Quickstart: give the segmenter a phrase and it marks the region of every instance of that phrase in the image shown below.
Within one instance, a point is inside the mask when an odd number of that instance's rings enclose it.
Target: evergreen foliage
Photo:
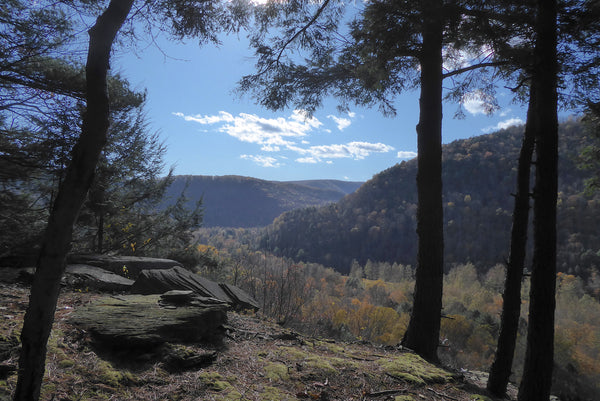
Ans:
[[[69,18],[61,7],[31,6],[16,0],[0,7],[0,23],[4,28],[0,37],[0,83],[3,93],[0,99],[0,184],[3,190],[0,196],[0,223],[5,228],[0,235],[0,260],[5,264],[31,266],[35,263],[43,229],[69,164],[72,149],[79,135],[82,115],[85,80],[84,70],[77,60],[67,56],[75,34]],[[189,229],[197,227],[202,219],[198,205],[188,205],[182,200],[174,199],[170,207],[159,212],[159,205],[172,178],[170,174],[163,178],[165,168],[163,160],[165,149],[157,134],[149,133],[143,109],[145,94],[131,90],[128,82],[117,75],[108,78],[111,112],[107,146],[102,155],[89,196],[79,216],[74,236],[74,251],[150,254],[188,245],[190,238]]]

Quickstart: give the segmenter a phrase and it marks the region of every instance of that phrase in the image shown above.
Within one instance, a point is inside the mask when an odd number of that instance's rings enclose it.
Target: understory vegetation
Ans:
[[[407,327],[411,311],[415,278],[413,266],[368,261],[364,266],[354,261],[348,276],[314,263],[300,263],[252,249],[250,245],[257,232],[252,230],[212,228],[199,230],[196,254],[199,261],[213,261],[200,269],[200,273],[214,279],[227,281],[246,290],[259,301],[265,316],[279,323],[308,334],[352,341],[360,340],[387,345],[398,345]],[[505,266],[497,265],[483,272],[471,263],[453,265],[445,274],[443,308],[439,356],[444,365],[457,369],[488,371],[493,359],[499,331],[505,273]],[[557,295],[554,393],[572,399],[594,399],[600,393],[600,279],[595,273],[586,281],[572,274],[557,273]],[[525,277],[522,288],[522,302],[520,326],[512,379],[516,381],[521,375],[526,343],[529,279]]]

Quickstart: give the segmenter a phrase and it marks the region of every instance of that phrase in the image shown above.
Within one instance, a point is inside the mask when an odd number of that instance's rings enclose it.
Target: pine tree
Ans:
[[[85,96],[86,106],[83,115],[81,134],[74,145],[64,179],[61,183],[50,213],[38,260],[29,303],[21,333],[22,349],[19,364],[19,373],[14,400],[31,400],[39,398],[44,370],[47,341],[52,327],[55,307],[59,293],[61,277],[64,271],[66,256],[69,250],[74,224],[92,182],[95,169],[106,141],[110,120],[110,104],[108,96],[108,73],[110,56],[114,40],[128,16],[134,0],[111,0],[107,8],[103,11],[89,31],[89,45],[85,71]],[[239,21],[244,22],[245,11],[238,3],[234,4],[179,0],[147,2],[141,5],[136,15],[144,16],[144,10],[162,22],[169,21],[172,25],[169,29],[178,37],[195,36],[201,41],[218,42],[215,32],[235,29]],[[61,7],[59,3],[47,6],[53,10]]]
[[[549,399],[552,380],[554,344],[554,322],[556,275],[556,208],[558,180],[558,119],[557,115],[558,97],[557,21],[558,5],[556,0],[537,2],[536,38],[534,70],[532,81],[532,91],[536,97],[533,113],[536,147],[536,174],[534,192],[534,249],[532,269],[527,345],[523,375],[520,385],[518,399],[522,401],[543,401]]]
[[[350,24],[348,33],[339,27],[344,4],[326,1],[317,6],[310,2],[296,1],[270,6],[259,21],[266,23],[251,40],[258,54],[257,73],[246,77],[240,83],[241,91],[251,91],[262,105],[278,110],[292,105],[313,112],[327,95],[340,99],[340,107],[347,110],[349,103],[365,106],[377,105],[385,115],[395,115],[393,100],[399,93],[419,87],[421,91],[419,123],[417,127],[419,162],[417,181],[419,206],[417,212],[418,257],[417,276],[413,314],[403,343],[428,359],[436,361],[440,326],[443,267],[443,225],[441,159],[442,80],[497,64],[496,60],[486,60],[487,55],[468,67],[458,64],[454,70],[445,72],[443,62],[451,62],[454,54],[481,48],[481,42],[461,32],[467,26],[473,34],[480,25],[462,22],[473,20],[465,17],[477,11],[467,3],[463,6],[441,0],[424,0],[419,2],[379,0],[367,3]],[[459,99],[468,91],[484,85],[483,75],[473,75],[458,84],[450,95]],[[292,53],[285,53],[289,46],[310,53],[301,65]],[[269,26],[286,34],[265,39]],[[442,49],[448,50],[444,61]],[[336,42],[341,35],[345,40]]]

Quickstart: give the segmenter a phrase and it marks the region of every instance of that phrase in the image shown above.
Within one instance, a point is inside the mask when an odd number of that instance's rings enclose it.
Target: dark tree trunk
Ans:
[[[511,233],[510,254],[507,268],[503,298],[503,308],[501,320],[501,326],[495,358],[490,370],[487,388],[491,393],[497,396],[505,395],[511,372],[518,329],[521,305],[521,284],[526,254],[527,237],[530,205],[529,201],[531,164],[535,141],[534,133],[535,133],[533,113],[535,106],[535,91],[531,87],[527,121],[518,163],[517,184],[513,214],[513,220]]]
[[[70,247],[73,225],[92,182],[93,176],[100,153],[106,141],[106,135],[109,123],[109,104],[107,86],[107,76],[111,48],[116,34],[122,25],[130,10],[133,0],[112,0],[107,9],[98,19],[89,32],[90,39],[86,68],[87,90],[87,108],[83,121],[82,132],[72,152],[72,159],[65,178],[60,187],[49,219],[41,249],[21,336],[22,348],[20,357],[17,387],[14,396],[14,400],[35,400],[39,399],[45,367],[47,341],[51,331],[60,287],[60,282],[65,266],[65,259]]]
[[[523,374],[518,397],[519,401],[544,401],[549,399],[551,387],[553,366],[554,323],[556,275],[556,214],[558,163],[557,77],[558,68],[557,59],[557,0],[540,0],[537,4],[535,63],[533,85],[537,98],[534,114],[536,130],[536,178],[534,192],[533,222],[534,234],[534,247],[531,284],[527,347]]]
[[[417,126],[418,144],[418,163],[417,184],[418,198],[417,221],[418,249],[416,279],[413,308],[409,325],[402,342],[406,346],[428,360],[438,362],[437,351],[439,343],[440,322],[442,303],[443,273],[443,220],[442,197],[442,153],[441,138],[442,116],[442,32],[441,10],[443,3],[439,0],[425,0],[421,2],[423,17],[423,46],[420,59],[421,65],[420,83],[421,87],[419,122]]]

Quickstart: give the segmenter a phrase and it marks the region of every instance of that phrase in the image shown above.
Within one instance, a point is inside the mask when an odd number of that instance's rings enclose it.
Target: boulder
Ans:
[[[161,305],[161,295],[124,295],[100,298],[89,304],[75,310],[69,319],[70,323],[89,332],[93,340],[100,345],[115,349],[140,348],[156,346],[166,343],[211,342],[219,342],[223,335],[222,325],[227,321],[227,306],[222,304],[203,303],[198,298],[192,303]]]
[[[226,302],[236,310],[259,309],[258,303],[248,294],[242,290],[234,286],[226,284],[218,284],[180,267],[176,267],[166,270],[148,270],[142,271],[131,288],[131,292],[137,294],[160,294],[168,291],[175,290],[191,291],[203,297],[216,299]]]
[[[202,277],[182,267],[174,267],[167,270],[145,270],[141,272],[131,288],[131,292],[135,294],[161,294],[171,290],[190,290],[202,296],[216,298],[230,303],[232,301],[217,283]]]
[[[34,272],[36,268],[22,268],[4,267],[0,267],[0,282],[4,283],[13,284],[20,282],[24,280],[30,280],[30,277],[23,277],[28,276]]]
[[[69,286],[77,288],[87,288],[98,291],[109,292],[119,292],[128,291],[133,284],[134,281],[98,267],[86,265],[79,264],[75,265],[67,265],[63,281]]]
[[[195,306],[221,305],[227,307],[230,305],[226,302],[212,297],[205,297],[191,291],[181,290],[172,290],[160,295],[159,304],[164,307],[174,307],[190,305]]]
[[[131,279],[136,279],[142,270],[169,269],[177,266],[182,267],[181,263],[170,259],[164,259],[143,257],[127,256],[119,256],[99,255],[95,254],[93,255],[69,255],[68,260],[68,264],[83,264],[98,267]]]
[[[236,310],[251,310],[256,311],[260,309],[257,301],[246,292],[239,288],[235,286],[221,282],[220,286],[227,295],[232,301],[232,307]]]

